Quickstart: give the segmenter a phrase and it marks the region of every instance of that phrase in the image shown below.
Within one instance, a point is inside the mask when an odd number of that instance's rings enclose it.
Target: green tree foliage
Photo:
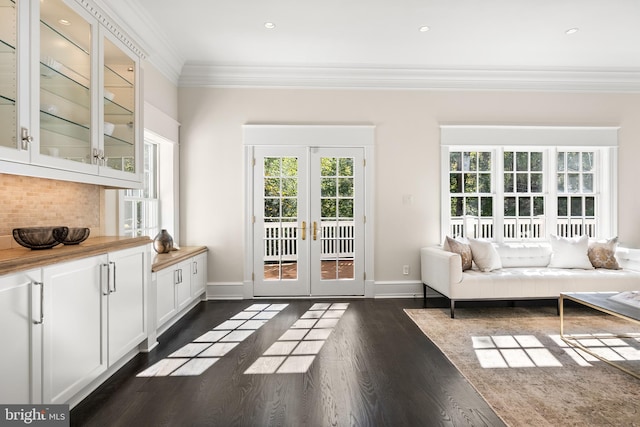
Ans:
[[[298,174],[298,159],[293,157],[265,157],[264,162],[264,215],[266,220],[293,219],[297,218]],[[321,177],[321,216],[325,219],[352,219],[354,214],[354,175],[353,158],[322,157],[320,161]]]
[[[353,196],[354,198],[354,175],[353,158],[346,158],[324,157],[320,159],[321,173],[321,216],[325,219],[352,219],[354,215]]]
[[[465,215],[478,216],[493,216],[493,198],[489,196],[483,197],[483,193],[491,194],[491,152],[473,152],[450,152],[449,160],[450,164],[449,168],[451,215],[453,217],[461,217]]]

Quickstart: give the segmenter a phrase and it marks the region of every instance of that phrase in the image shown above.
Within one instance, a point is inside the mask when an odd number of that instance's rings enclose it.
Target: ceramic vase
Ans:
[[[153,245],[154,249],[157,253],[167,253],[173,250],[173,240],[172,236],[168,233],[166,229],[162,229],[156,236],[153,241]]]

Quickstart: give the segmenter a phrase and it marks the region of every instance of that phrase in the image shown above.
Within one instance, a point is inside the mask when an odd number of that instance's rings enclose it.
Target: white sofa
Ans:
[[[462,271],[462,255],[444,250],[442,246],[421,248],[421,275],[424,293],[424,307],[427,302],[427,288],[433,289],[450,300],[451,317],[454,318],[455,301],[489,300],[558,299],[561,292],[623,291],[640,289],[640,249],[617,248],[615,255],[621,269],[613,270],[600,268],[590,269],[548,268],[552,251],[550,243],[495,244],[503,267],[487,272],[480,271],[475,264],[471,270]]]

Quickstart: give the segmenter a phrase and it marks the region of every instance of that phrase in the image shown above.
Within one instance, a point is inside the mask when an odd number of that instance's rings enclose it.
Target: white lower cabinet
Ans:
[[[140,343],[147,338],[146,308],[147,288],[150,271],[150,244],[56,264],[33,270],[0,276],[0,337],[3,347],[0,357],[0,402],[21,404],[28,403],[64,403],[75,402],[99,385],[100,377],[127,355],[132,355]]]
[[[205,290],[207,271],[206,253],[202,253],[192,258],[191,263],[191,296],[196,297],[200,296]]]
[[[162,270],[157,275],[157,294],[158,306],[157,304],[158,325],[162,325],[179,312],[191,302],[191,262],[188,260]]]
[[[172,267],[161,270],[156,273],[156,290],[157,302],[156,306],[157,324],[158,326],[163,324],[174,316],[177,310],[176,297],[176,270]]]
[[[43,268],[44,297],[43,350],[43,378],[42,387],[43,403],[65,403],[93,381],[107,369],[106,313],[107,301],[103,294],[103,265],[107,263],[107,254],[78,260]]]
[[[108,292],[108,364],[111,366],[135,347],[146,338],[146,320],[145,304],[146,290],[145,283],[147,282],[150,269],[148,249],[138,247],[109,253],[109,272],[110,286]]]
[[[204,293],[207,269],[206,260],[206,253],[201,253],[159,270],[155,274],[156,300],[156,328],[162,332],[169,325],[176,321],[183,310],[193,304]]]
[[[3,346],[0,357],[0,401],[4,404],[11,404],[40,403],[40,372],[41,338],[42,327],[41,318],[43,314],[41,297],[42,291],[41,270],[37,269],[9,275],[0,276],[0,340]]]
[[[176,299],[177,311],[179,312],[187,306],[191,301],[191,260],[181,262],[177,267],[178,269],[178,281],[176,285]]]

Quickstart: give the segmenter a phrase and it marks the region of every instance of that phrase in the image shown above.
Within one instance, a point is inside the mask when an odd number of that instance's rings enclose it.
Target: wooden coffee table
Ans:
[[[617,368],[639,379],[640,379],[640,373],[631,370],[613,361],[608,360],[592,351],[579,342],[580,337],[567,336],[564,332],[564,301],[569,300],[607,314],[621,318],[636,324],[640,324],[640,309],[628,304],[618,302],[609,298],[617,294],[617,292],[592,292],[588,293],[561,293],[559,298],[560,322],[560,336],[568,345],[580,349],[604,362]],[[589,335],[589,338],[603,339],[612,338],[639,338],[640,334],[623,335],[608,334],[604,335]]]

